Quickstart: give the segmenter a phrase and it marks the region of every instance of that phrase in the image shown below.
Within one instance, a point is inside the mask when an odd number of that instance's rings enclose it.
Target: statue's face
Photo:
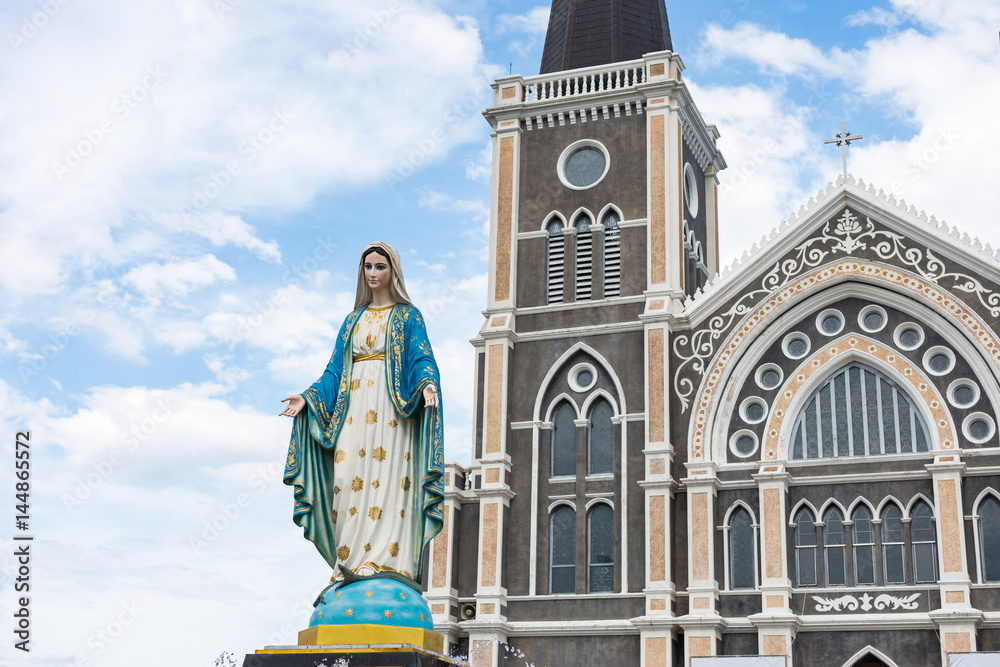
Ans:
[[[373,293],[379,293],[387,289],[390,283],[391,277],[391,270],[388,258],[376,252],[371,252],[364,259],[363,269],[365,278],[368,286],[372,289]]]

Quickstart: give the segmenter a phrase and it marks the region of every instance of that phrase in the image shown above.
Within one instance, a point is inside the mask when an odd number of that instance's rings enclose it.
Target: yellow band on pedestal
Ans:
[[[354,625],[317,625],[298,633],[298,646],[322,646],[408,644],[438,653],[443,653],[444,639],[442,635],[431,630],[420,628],[374,625],[369,624],[358,624]]]

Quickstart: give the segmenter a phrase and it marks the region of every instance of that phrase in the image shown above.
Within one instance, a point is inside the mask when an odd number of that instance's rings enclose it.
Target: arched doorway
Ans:
[[[869,654],[867,654],[851,666],[853,667],[889,667],[885,662],[880,659]]]

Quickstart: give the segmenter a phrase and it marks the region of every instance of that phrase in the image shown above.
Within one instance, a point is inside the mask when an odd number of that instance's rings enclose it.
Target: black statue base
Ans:
[[[270,647],[246,656],[242,667],[448,667],[462,664],[453,661],[441,654],[407,645],[370,645],[366,646],[278,646]]]

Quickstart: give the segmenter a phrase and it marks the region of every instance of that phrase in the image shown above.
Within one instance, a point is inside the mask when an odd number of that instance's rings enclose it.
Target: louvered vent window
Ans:
[[[703,287],[707,283],[708,273],[704,247],[688,224],[686,219],[683,224],[683,231],[685,262],[685,292],[692,296],[696,290]]]
[[[619,226],[620,217],[615,211],[610,211],[604,215],[602,222],[604,229],[604,248],[603,252],[604,262],[604,289],[603,294],[604,298],[620,296],[621,268],[621,234]]]
[[[930,450],[928,431],[922,416],[902,389],[886,376],[862,364],[851,364],[833,375],[811,396],[797,418],[793,432],[791,458],[797,460],[925,452]]]
[[[579,217],[576,223],[576,277],[576,301],[591,300],[592,272],[592,235],[590,231],[591,219],[586,215]]]
[[[563,301],[564,257],[564,248],[563,223],[558,220],[553,220],[547,227],[548,234],[547,273],[547,303],[558,303]]]

